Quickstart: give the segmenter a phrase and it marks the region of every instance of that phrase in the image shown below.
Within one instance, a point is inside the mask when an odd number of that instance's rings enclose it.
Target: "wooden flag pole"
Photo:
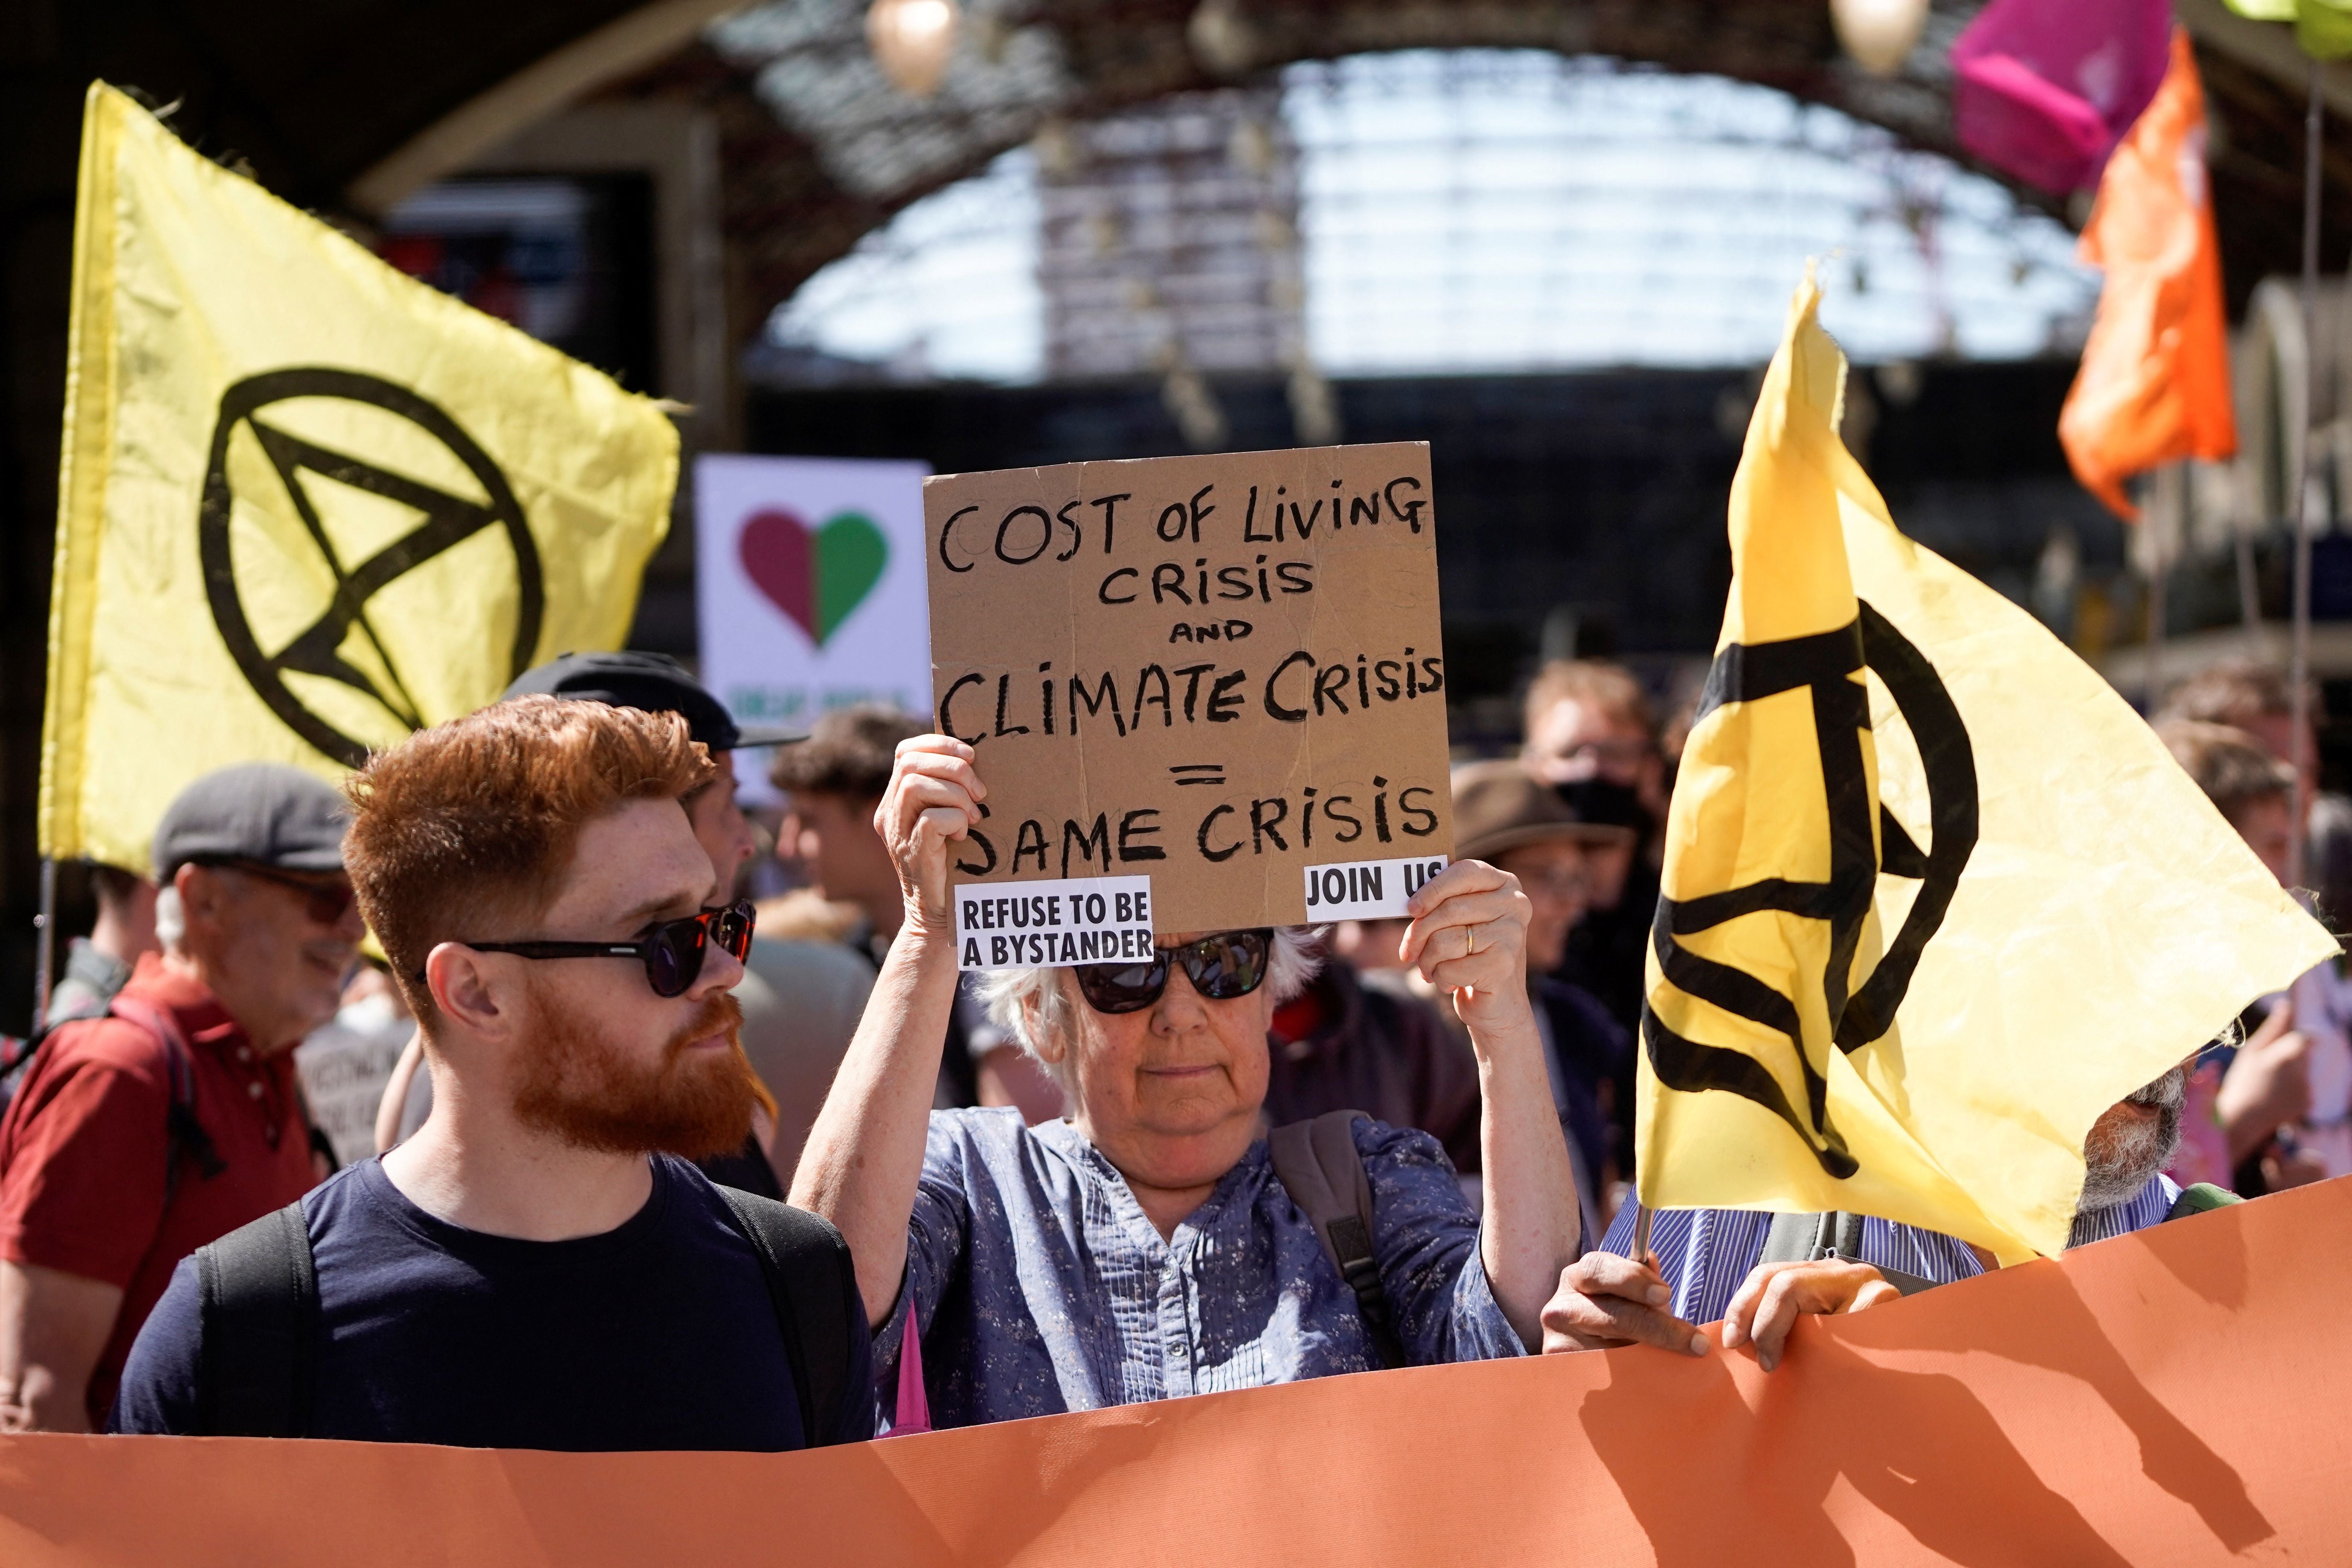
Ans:
[[[2291,644],[2291,761],[2294,769],[2293,826],[2288,849],[2288,884],[2298,887],[2304,882],[2305,839],[2310,805],[2307,774],[2310,766],[2310,613],[2315,450],[2313,422],[2321,393],[2317,300],[2321,185],[2325,104],[2322,64],[2315,58],[2309,65],[2301,293],[2307,386],[2294,501],[2295,521]]]

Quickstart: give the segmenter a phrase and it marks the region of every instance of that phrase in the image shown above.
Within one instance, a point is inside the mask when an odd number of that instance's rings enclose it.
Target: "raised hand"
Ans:
[[[975,771],[973,748],[950,735],[928,734],[902,740],[897,747],[892,777],[874,816],[874,825],[888,850],[900,881],[907,927],[913,932],[953,936],[948,878],[950,841],[961,839],[981,819],[980,803],[988,794]]]
[[[1533,908],[1514,877],[1481,861],[1465,860],[1451,864],[1415,892],[1406,908],[1412,918],[1400,946],[1400,961],[1413,966],[1434,986],[1453,993],[1456,1013],[1475,1035],[1531,1019],[1527,992],[1526,936]]]
[[[2242,1162],[2259,1149],[2282,1125],[2299,1121],[2310,1111],[2311,1099],[2308,1070],[2312,1044],[2308,1037],[2294,1028],[2294,1003],[2283,999],[2239,1050],[2219,1087],[2214,1108],[2226,1134],[2232,1163]]]

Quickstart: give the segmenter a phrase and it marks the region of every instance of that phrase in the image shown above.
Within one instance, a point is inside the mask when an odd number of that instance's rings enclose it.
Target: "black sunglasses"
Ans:
[[[1150,961],[1075,965],[1078,986],[1088,1005],[1103,1014],[1125,1014],[1150,1006],[1162,995],[1172,967],[1181,964],[1194,990],[1206,999],[1231,1000],[1255,992],[1266,976],[1274,942],[1274,931],[1263,928],[1216,932],[1174,948],[1155,948]]]
[[[653,925],[640,942],[605,942],[550,941],[460,943],[479,952],[509,953],[534,960],[604,957],[621,957],[641,959],[651,988],[660,997],[675,997],[688,989],[698,977],[707,952],[713,942],[740,962],[748,957],[756,919],[754,907],[749,900]]]
[[[312,921],[324,927],[338,924],[355,900],[355,892],[349,880],[319,881],[246,861],[199,861],[198,864],[229,869],[294,891],[307,898],[306,913]]]

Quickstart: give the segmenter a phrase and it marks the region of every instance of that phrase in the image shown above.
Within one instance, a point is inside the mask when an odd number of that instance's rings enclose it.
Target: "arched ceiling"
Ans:
[[[1880,79],[1860,70],[1837,48],[1825,0],[1528,0],[1517,3],[1433,3],[1430,0],[1235,0],[1202,19],[1196,0],[967,0],[966,37],[939,96],[921,102],[889,90],[867,56],[861,0],[774,0],[709,28],[700,40],[605,90],[610,97],[690,99],[717,112],[724,135],[732,321],[740,336],[751,331],[805,279],[910,201],[979,169],[1055,118],[1083,118],[1171,93],[1210,88],[1298,60],[1402,47],[1541,47],[1759,82],[1886,128],[1911,145],[1968,162],[1952,138],[1948,47],[1979,6],[1973,0],[1936,0],[1925,37],[1899,76]],[[2283,29],[2242,21],[2213,0],[2178,0],[2196,38],[2213,117],[2212,184],[2234,307],[2263,275],[2294,269],[2299,258],[2303,123],[2302,64]],[[2330,71],[2329,221],[2322,249],[2334,270],[2352,238],[2352,71]],[[2064,199],[2011,184],[2025,201],[2063,215]]]
[[[1055,115],[1081,117],[1300,60],[1394,47],[1529,46],[1758,81],[1880,124],[1915,146],[1953,154],[1945,51],[1978,0],[1936,0],[1926,39],[1895,79],[1864,75],[1837,49],[1822,0],[1219,0],[1221,26],[1192,29],[1197,0],[965,0],[969,41],[940,98],[919,103],[883,90],[863,41],[864,0],[778,0],[713,28],[737,0],[593,0],[465,6],[449,0],[121,0],[91,6],[20,0],[36,69],[10,71],[12,109],[31,126],[17,155],[68,168],[80,84],[98,75],[184,104],[174,123],[207,150],[242,155],[270,187],[303,205],[369,216],[562,105],[591,94],[692,99],[717,110],[725,134],[734,320],[748,331],[804,279],[908,201],[974,170]],[[2235,304],[2263,274],[2294,269],[2299,249],[2303,68],[2284,28],[2238,19],[2217,0],[2175,0],[2196,37],[2216,122],[2213,186]],[[2329,227],[2322,253],[2339,267],[2352,240],[2352,68],[2330,68]],[[903,180],[846,180],[819,114],[790,112],[793,99],[828,100],[875,140],[913,150]],[[2053,212],[2064,205],[2043,193],[2020,193]]]

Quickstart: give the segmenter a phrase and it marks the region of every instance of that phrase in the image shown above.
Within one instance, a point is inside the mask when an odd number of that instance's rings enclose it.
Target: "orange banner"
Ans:
[[[39,1436],[0,1439],[0,1560],[12,1567],[444,1563],[455,1568],[774,1563],[1169,1564],[1171,1568],[1555,1563],[1685,1565],[1877,1563],[2101,1565],[2341,1560],[2352,1533],[2352,1178],[2198,1216],[1842,1320],[1807,1320],[1782,1369],[1767,1376],[1745,1352],[1690,1360],[1647,1349],[1352,1376],[791,1455],[573,1455],[240,1440]]]

